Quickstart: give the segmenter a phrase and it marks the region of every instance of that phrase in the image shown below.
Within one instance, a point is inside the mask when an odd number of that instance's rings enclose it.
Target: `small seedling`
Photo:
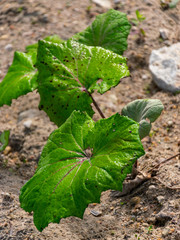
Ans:
[[[154,226],[150,225],[147,230],[148,230],[148,234],[150,234],[152,232],[153,228],[153,227]]]
[[[135,32],[138,36],[137,42],[139,43],[144,42],[144,40],[146,33],[145,35],[145,31],[141,26],[141,24],[146,18],[141,14],[140,13],[137,9],[136,12],[136,19],[132,19],[131,22],[135,25],[136,25],[138,29],[137,32]]]
[[[102,94],[119,84],[122,78],[129,76],[129,72],[126,62],[126,58],[121,55],[127,47],[127,39],[130,29],[130,25],[125,14],[111,9],[106,13],[98,16],[92,24],[82,32],[77,34],[67,41],[63,41],[56,36],[49,37],[25,48],[27,53],[15,52],[13,62],[0,86],[0,106],[5,104],[10,105],[13,99],[35,90],[40,94],[40,101],[39,108],[45,111],[49,117],[58,127],[50,136],[43,150],[35,175],[21,188],[20,199],[21,207],[28,212],[34,212],[34,222],[38,230],[42,231],[50,222],[58,223],[63,218],[74,216],[82,218],[88,204],[100,202],[101,192],[110,189],[121,191],[123,182],[126,177],[131,171],[138,158],[144,155],[144,150],[140,139],[148,135],[151,128],[151,123],[157,119],[163,109],[163,105],[159,100],[147,99],[135,100],[124,107],[121,114],[117,113],[109,118],[105,118],[104,114],[93,96],[94,90]],[[96,122],[92,119],[94,112],[92,103],[102,118]]]

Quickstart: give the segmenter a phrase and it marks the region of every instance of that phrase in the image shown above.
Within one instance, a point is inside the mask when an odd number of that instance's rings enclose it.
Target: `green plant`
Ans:
[[[137,26],[138,30],[137,29],[138,40],[139,42],[143,42],[146,34],[145,31],[141,26],[141,24],[146,18],[141,14],[140,13],[137,9],[136,12],[136,19],[131,19],[131,22],[135,25]]]
[[[127,47],[127,42],[130,26],[125,14],[111,10],[106,13],[98,16],[91,26],[64,42],[56,36],[49,37],[26,48],[26,53],[16,52],[11,66],[5,78],[0,85],[0,105],[11,104],[11,100],[36,89],[41,97],[39,108],[44,110],[55,124],[59,127],[50,136],[44,148],[35,174],[24,186],[21,190],[20,199],[21,207],[29,212],[34,212],[34,223],[40,232],[51,222],[59,223],[60,219],[70,216],[82,217],[85,209],[89,203],[100,201],[101,192],[110,189],[122,191],[122,184],[127,174],[131,173],[134,163],[145,153],[140,139],[149,134],[152,124],[161,113],[163,106],[159,100],[136,100],[124,107],[121,115],[118,113],[106,119],[103,113],[92,95],[95,90],[102,94],[119,84],[121,78],[128,77],[129,73],[125,58],[120,55]],[[102,119],[94,123],[91,117],[95,114],[90,104],[94,104]]]
[[[10,131],[8,130],[3,131],[5,132],[0,133],[0,152],[4,150],[8,144],[9,143],[9,139]]]

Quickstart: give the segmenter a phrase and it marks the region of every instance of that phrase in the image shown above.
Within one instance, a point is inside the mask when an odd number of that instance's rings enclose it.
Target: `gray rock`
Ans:
[[[160,33],[160,37],[164,40],[168,40],[168,37],[169,33],[167,29],[160,29],[159,32]]]
[[[10,52],[11,50],[12,52],[13,48],[12,44],[8,44],[5,46],[5,50]]]
[[[151,0],[144,0],[144,3],[148,5],[148,6],[152,6],[153,5],[153,1]]]
[[[151,72],[153,77],[154,82],[162,89],[166,91],[175,92],[179,92],[180,90],[180,42],[175,44],[174,44],[169,47],[164,47],[160,49],[156,50],[153,50],[150,57],[149,66]]]
[[[40,112],[39,110],[34,109],[31,109],[24,111],[20,113],[18,118],[18,122],[22,121],[24,119],[31,119],[37,117],[35,116],[39,116]]]
[[[109,9],[113,8],[112,3],[112,1],[110,0],[92,0],[94,3],[104,8]]]

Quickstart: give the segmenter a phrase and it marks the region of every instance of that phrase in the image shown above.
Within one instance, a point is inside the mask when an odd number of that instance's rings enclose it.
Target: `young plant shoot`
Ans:
[[[58,127],[50,136],[42,152],[38,167],[33,177],[21,188],[20,199],[21,206],[25,211],[34,213],[34,223],[40,232],[51,222],[58,223],[63,218],[71,216],[83,217],[84,212],[89,203],[100,202],[101,192],[109,189],[121,191],[123,182],[127,174],[131,173],[134,163],[145,153],[140,139],[150,134],[151,124],[157,119],[163,109],[162,103],[158,100],[136,100],[124,107],[121,115],[118,113],[106,119],[93,96],[95,90],[101,94],[106,92],[120,83],[121,79],[130,76],[126,60],[122,55],[127,46],[127,39],[130,29],[130,25],[125,14],[111,9],[107,13],[99,15],[87,29],[77,34],[67,41],[63,41],[56,36],[51,36],[27,47],[25,53],[15,52],[13,63],[4,79],[0,84],[0,107],[5,104],[10,105],[13,99],[35,90],[40,94],[39,108],[45,111],[49,117]],[[93,114],[92,103],[103,118],[95,123],[92,119]]]

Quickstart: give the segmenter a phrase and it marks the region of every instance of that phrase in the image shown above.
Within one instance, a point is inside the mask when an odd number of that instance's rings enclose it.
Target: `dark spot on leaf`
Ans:
[[[60,84],[58,84],[58,87],[60,87]]]
[[[56,112],[53,113],[56,115]]]
[[[52,82],[52,80],[49,81]]]
[[[78,99],[80,96],[77,96]]]
[[[53,98],[56,96],[52,95],[52,99]]]
[[[74,60],[76,58],[73,57],[72,59]]]
[[[83,66],[83,64],[80,65]]]
[[[132,131],[129,131],[129,133],[132,133]]]
[[[56,58],[54,55],[53,57],[54,61]]]

